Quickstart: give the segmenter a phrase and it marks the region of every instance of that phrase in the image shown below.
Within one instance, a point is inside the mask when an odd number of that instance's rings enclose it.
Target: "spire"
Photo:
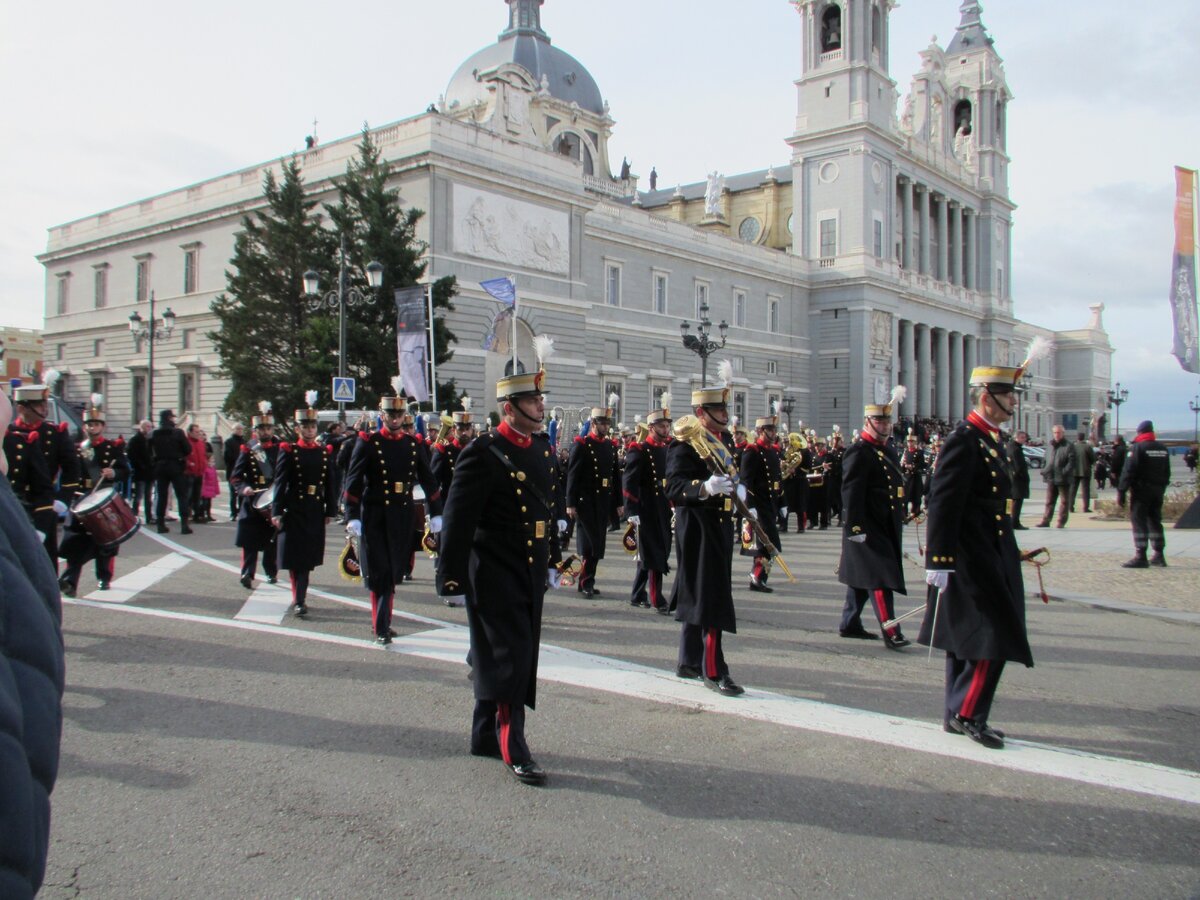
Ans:
[[[546,33],[542,30],[540,22],[540,8],[545,0],[505,0],[509,7],[509,24],[507,29],[499,35],[499,39],[503,40],[511,37],[525,35],[534,37],[549,43],[550,39]]]
[[[960,9],[961,18],[954,37],[946,51],[947,55],[985,48],[991,45],[992,40],[988,35],[981,18],[982,6],[978,0],[963,0]]]

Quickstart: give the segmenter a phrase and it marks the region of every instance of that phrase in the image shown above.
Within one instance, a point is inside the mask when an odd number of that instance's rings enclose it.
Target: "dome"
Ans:
[[[581,109],[599,115],[604,115],[603,98],[595,81],[586,68],[570,55],[552,46],[550,39],[540,27],[540,6],[543,0],[505,0],[510,7],[510,27],[500,34],[498,42],[473,54],[455,72],[447,88],[445,100],[449,107],[467,107],[479,101],[488,102],[489,90],[477,80],[475,73],[494,69],[506,63],[516,64],[528,71],[536,84],[545,83],[551,96],[567,103],[577,103]]]

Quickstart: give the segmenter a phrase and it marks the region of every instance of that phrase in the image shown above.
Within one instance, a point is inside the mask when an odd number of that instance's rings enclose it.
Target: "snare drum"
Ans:
[[[272,518],[273,514],[273,505],[276,494],[277,485],[273,483],[271,486],[255,493],[252,503],[253,509],[263,518],[269,522]]]
[[[808,473],[807,478],[808,484],[810,488],[814,488],[823,487],[825,478],[823,474],[819,473]]]
[[[137,516],[114,487],[108,487],[91,493],[79,499],[71,508],[74,515],[97,544],[105,547],[118,545],[134,535],[140,528]]]

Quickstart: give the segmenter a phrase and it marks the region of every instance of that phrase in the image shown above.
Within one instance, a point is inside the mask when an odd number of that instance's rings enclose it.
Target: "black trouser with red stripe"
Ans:
[[[595,580],[598,564],[598,559],[594,557],[583,557],[581,563],[581,570],[577,585],[577,590],[581,592],[585,590],[595,590]]]
[[[637,567],[635,578],[631,592],[631,605],[644,605],[648,602],[650,606],[657,609],[667,602],[662,595],[663,572],[645,569],[640,562]]]
[[[947,718],[957,715],[981,724],[986,723],[1005,662],[1003,659],[964,660],[947,651],[946,660],[946,675],[945,702]]]
[[[729,670],[723,655],[721,630],[694,625],[685,622],[682,626],[679,648],[678,665],[699,668],[704,676],[712,681],[728,674]]]
[[[532,758],[524,735],[525,709],[523,704],[500,703],[496,701],[477,699],[474,707],[471,741],[471,751],[477,755],[492,755],[498,752],[506,764],[512,765],[529,762]]]
[[[862,630],[861,616],[866,603],[870,601],[880,624],[895,617],[893,591],[889,589],[867,589],[847,587],[840,630],[853,632]],[[884,631],[890,637],[896,637],[901,632],[898,625]]]

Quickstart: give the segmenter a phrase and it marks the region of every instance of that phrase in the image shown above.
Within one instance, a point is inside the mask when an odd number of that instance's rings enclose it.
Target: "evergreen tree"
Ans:
[[[318,202],[306,199],[299,165],[294,157],[284,162],[281,184],[269,170],[264,180],[266,208],[243,218],[242,231],[236,236],[231,268],[226,272],[227,290],[211,304],[221,329],[209,334],[220,361],[219,375],[233,381],[223,409],[246,422],[257,410],[259,400],[271,400],[278,421],[288,421],[293,409],[301,407],[306,389],[328,389],[331,373],[336,372],[336,315],[331,329],[328,314],[310,312],[303,284],[303,273],[314,268],[326,286],[335,284],[337,236],[322,226],[321,214],[313,212]]]
[[[414,208],[403,210],[398,191],[387,186],[388,168],[364,124],[358,158],[348,163],[345,177],[337,182],[339,203],[326,207],[339,236],[345,236],[348,255],[349,283],[369,295],[364,268],[369,261],[379,261],[384,267],[382,284],[373,303],[347,308],[347,354],[350,372],[358,377],[359,405],[373,409],[381,395],[391,392],[390,380],[398,371],[394,291],[420,282],[427,266],[420,260],[427,246],[416,237],[416,226],[425,213]],[[434,359],[440,367],[454,356],[450,346],[458,340],[439,317],[434,320]],[[451,301],[456,292],[456,279],[451,275],[433,283],[433,309],[451,312],[454,308]],[[460,401],[453,380],[438,381],[437,396],[441,409],[459,408]]]

